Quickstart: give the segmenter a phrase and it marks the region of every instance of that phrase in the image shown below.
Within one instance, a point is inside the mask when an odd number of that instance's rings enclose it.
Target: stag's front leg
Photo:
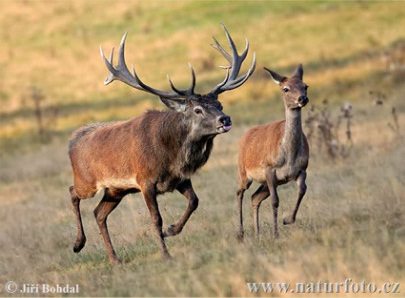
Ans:
[[[160,213],[158,207],[156,190],[154,185],[150,186],[149,186],[142,190],[142,193],[147,206],[150,212],[150,213],[154,227],[159,238],[159,241],[161,248],[163,258],[170,258],[170,255],[167,249],[164,239],[164,235],[162,231],[163,221]]]
[[[193,212],[197,209],[199,200],[193,189],[191,182],[191,180],[187,180],[183,182],[177,187],[177,189],[182,195],[188,199],[188,204],[187,208],[185,212],[181,218],[178,223],[171,225],[164,233],[164,237],[173,236],[174,236],[180,233]]]
[[[296,181],[297,182],[298,192],[298,197],[297,202],[292,214],[290,216],[286,217],[282,220],[284,225],[291,224],[295,222],[297,213],[301,202],[306,192],[307,187],[305,182],[306,180],[306,175],[307,177],[306,171],[302,171],[299,175]]]

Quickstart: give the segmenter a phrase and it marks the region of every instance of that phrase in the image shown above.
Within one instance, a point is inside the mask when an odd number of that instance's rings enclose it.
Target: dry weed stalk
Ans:
[[[335,122],[333,119],[332,114],[327,99],[322,102],[323,107],[320,109],[313,105],[311,106],[305,125],[307,132],[307,137],[310,143],[316,144],[315,148],[321,153],[325,147],[328,156],[334,159],[338,157],[347,157],[353,144],[351,127],[352,125],[352,105],[347,103],[342,106],[340,112]],[[346,123],[346,128],[345,132],[346,140],[342,142],[339,137],[340,126],[344,120]]]
[[[53,106],[48,109],[48,113],[46,113],[46,109],[43,106],[43,102],[46,98],[42,91],[37,86],[31,86],[23,99],[23,103],[27,100],[33,103],[33,111],[38,133],[39,139],[42,143],[49,139],[49,127],[54,124],[58,116],[59,110],[56,106]]]
[[[393,123],[389,122],[387,123],[388,127],[392,130],[394,134],[399,136],[401,135],[400,131],[400,127],[398,117],[397,110],[395,106],[392,106],[391,110],[392,122]],[[386,100],[386,96],[383,92],[379,91],[374,91],[372,90],[368,92],[371,97],[374,106],[383,106]]]
[[[400,135],[400,129],[398,117],[395,106],[393,106],[391,110],[391,114],[393,119],[393,123],[389,122],[388,125],[389,128],[396,134]]]

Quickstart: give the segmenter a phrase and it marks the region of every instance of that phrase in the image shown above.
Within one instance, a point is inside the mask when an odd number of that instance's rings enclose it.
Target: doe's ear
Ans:
[[[178,112],[184,112],[186,107],[186,103],[185,100],[176,99],[172,98],[167,98],[160,96],[160,98],[163,104],[166,105],[169,109],[174,110]]]
[[[301,81],[303,78],[303,68],[302,64],[299,64],[296,69],[294,74],[293,77],[299,78]]]
[[[271,70],[265,67],[264,68],[269,74],[275,83],[279,85],[284,82],[287,78],[287,77],[280,75],[274,71]]]

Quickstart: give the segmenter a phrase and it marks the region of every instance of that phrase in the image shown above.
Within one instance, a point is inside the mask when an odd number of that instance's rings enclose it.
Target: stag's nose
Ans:
[[[226,126],[230,126],[232,125],[231,118],[229,116],[223,115],[225,116],[220,116],[219,121],[221,123]]]
[[[223,115],[218,118],[218,122],[220,123],[222,129],[226,132],[230,130],[232,126],[231,118],[229,116]]]
[[[300,107],[304,107],[309,101],[308,97],[306,96],[300,96],[298,100],[298,104]]]

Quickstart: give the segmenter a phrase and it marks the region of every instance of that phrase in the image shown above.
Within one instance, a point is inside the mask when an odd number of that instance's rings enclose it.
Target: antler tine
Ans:
[[[135,88],[142,90],[139,85],[131,80],[132,76],[125,64],[125,60],[123,55],[125,46],[125,42],[127,33],[125,33],[121,41],[119,50],[118,65],[116,69],[113,67],[113,63],[114,47],[110,53],[110,57],[109,61],[105,56],[102,48],[100,45],[100,50],[101,56],[105,63],[109,71],[109,76],[105,79],[104,84],[106,85],[110,83],[115,80],[120,80]]]
[[[224,49],[220,44],[214,36],[213,39],[215,43],[215,45],[213,44],[210,45],[217,50],[225,57],[228,62],[232,65],[232,56],[224,50]]]
[[[253,56],[253,60],[251,68],[249,68],[248,72],[243,76],[241,76],[238,78],[234,80],[228,85],[227,90],[231,90],[236,88],[240,86],[246,82],[248,78],[252,75],[255,69],[256,63],[256,55],[254,52]]]
[[[210,93],[217,95],[225,91],[234,89],[242,85],[251,75],[254,72],[256,64],[256,57],[254,53],[253,57],[253,61],[251,66],[246,74],[242,76],[238,77],[239,72],[243,62],[247,55],[249,48],[249,43],[247,39],[244,51],[240,56],[238,53],[235,44],[225,26],[221,23],[224,30],[232,52],[232,55],[227,52],[214,37],[215,45],[211,45],[221,53],[230,64],[230,65],[227,69],[226,77],[224,81],[216,86]],[[232,71],[229,74],[229,69]]]
[[[232,50],[233,58],[231,61],[232,73],[231,71],[230,78],[231,80],[235,79],[238,74],[243,61],[246,58],[249,47],[249,44],[247,38],[246,40],[246,44],[244,52],[239,56],[234,42],[225,26],[221,23],[222,26],[224,30],[230,46],[231,50]]]
[[[228,81],[230,72],[229,71],[231,67],[227,67],[226,69],[225,67],[226,71],[225,79],[214,88],[213,90],[218,90],[222,88],[227,82]],[[212,91],[211,91],[211,93],[216,93]]]
[[[172,90],[181,95],[186,96],[190,96],[195,94],[194,91],[196,82],[196,78],[194,70],[191,64],[189,62],[189,66],[191,70],[192,81],[190,86],[188,89],[182,90],[176,88],[172,82],[169,76],[168,74],[167,76],[168,80]]]
[[[172,83],[170,82],[174,92],[170,92],[162,91],[155,89],[147,85],[140,80],[133,66],[133,74],[129,71],[125,61],[125,55],[124,57],[125,48],[125,44],[127,33],[125,33],[121,41],[119,50],[118,55],[118,64],[115,69],[113,65],[113,55],[114,49],[112,49],[109,61],[105,56],[102,48],[100,45],[100,52],[105,64],[109,71],[108,75],[104,82],[105,86],[115,80],[119,80],[127,84],[132,87],[142,91],[148,92],[165,98],[174,98],[185,97],[194,92],[195,80],[195,75],[193,69],[192,71],[193,81],[191,87],[187,90],[178,90],[174,87]]]
[[[109,61],[105,56],[102,48],[100,45],[100,52],[103,59],[107,67],[110,71],[108,76],[107,77],[104,82],[104,85],[107,85],[112,82],[115,78],[112,72],[111,71],[112,66],[113,62],[114,48],[112,48],[110,55]]]

